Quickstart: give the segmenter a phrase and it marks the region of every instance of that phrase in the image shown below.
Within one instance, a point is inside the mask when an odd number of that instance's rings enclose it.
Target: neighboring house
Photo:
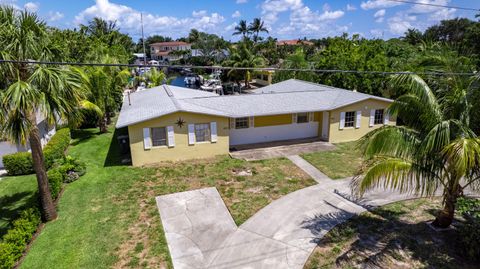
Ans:
[[[133,53],[134,59],[135,59],[134,62],[135,65],[141,65],[145,64],[144,60],[146,59],[146,55],[142,53]]]
[[[30,149],[29,145],[24,145],[12,143],[0,137],[0,169],[4,169],[3,160],[3,156],[6,155],[18,152],[22,152],[29,151]],[[41,113],[37,113],[36,118],[37,116],[37,125],[39,129],[42,146],[45,146],[50,139],[56,132],[55,126],[50,126],[44,117]]]
[[[208,92],[166,85],[131,94],[130,103],[124,101],[116,128],[128,127],[132,164],[137,166],[164,161],[172,161],[209,157],[221,154],[228,154],[230,148],[236,145],[317,137],[325,141],[334,142],[341,142],[357,140],[370,131],[386,124],[395,124],[395,120],[389,117],[385,110],[393,100],[293,79],[255,90],[254,94],[231,96],[220,96]]]
[[[165,61],[169,62],[178,60],[183,58],[184,56],[175,52],[178,51],[191,51],[191,44],[185,42],[177,41],[173,42],[163,42],[150,44],[151,59],[161,61]]]
[[[314,43],[309,41],[303,40],[281,40],[276,42],[277,46],[291,46],[304,45],[313,46],[314,44]]]
[[[192,48],[190,57],[205,57],[203,56],[212,57],[216,59],[214,60],[221,61],[229,57],[230,54],[228,50],[224,49],[218,50],[212,50],[207,52],[208,55],[205,55],[206,52],[204,50],[200,49],[193,49]]]

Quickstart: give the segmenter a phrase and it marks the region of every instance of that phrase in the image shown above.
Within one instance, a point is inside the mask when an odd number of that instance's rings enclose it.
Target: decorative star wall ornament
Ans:
[[[181,128],[184,126],[185,122],[181,117],[176,121],[177,126],[179,126]]]

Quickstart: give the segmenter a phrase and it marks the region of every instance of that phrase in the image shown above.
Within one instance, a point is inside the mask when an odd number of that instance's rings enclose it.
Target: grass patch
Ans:
[[[19,217],[19,214],[24,210],[36,206],[37,194],[37,184],[35,176],[28,175],[26,176],[4,177],[0,179],[0,238],[4,237],[3,236],[12,225],[12,221]]]
[[[172,267],[163,230],[154,198],[159,195],[213,186],[217,187],[236,223],[241,224],[258,210],[285,194],[316,183],[286,159],[251,162],[232,159],[226,156],[209,160],[169,163],[153,167],[138,168],[120,165],[119,149],[112,132],[100,135],[95,128],[74,133],[73,145],[69,150],[69,154],[87,163],[87,174],[66,187],[58,206],[59,218],[47,224],[42,233],[35,241],[21,266],[23,268],[164,268]],[[239,176],[240,171],[246,171],[249,176]]]
[[[363,160],[361,152],[356,149],[356,142],[348,142],[346,143],[341,143],[335,144],[336,149],[332,151],[325,151],[303,154],[302,157],[328,176],[333,179],[341,179],[354,176],[360,167]]]
[[[427,226],[426,221],[434,219],[436,213],[441,207],[441,199],[418,199],[394,203],[378,208],[371,212],[364,213],[334,228],[320,240],[317,247],[310,257],[304,269],[329,268],[473,268],[478,268],[478,264],[469,261],[464,257],[458,244],[459,240],[459,233],[455,230],[443,232],[436,232]]]

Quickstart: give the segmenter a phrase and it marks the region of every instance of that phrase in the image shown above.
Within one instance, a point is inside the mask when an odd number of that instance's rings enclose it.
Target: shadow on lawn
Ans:
[[[0,219],[10,224],[5,226],[0,226],[0,239],[6,233],[11,226],[12,222],[17,218],[22,211],[31,207],[36,204],[37,200],[37,195],[33,192],[19,192],[11,195],[0,197]],[[14,206],[20,201],[26,199],[26,201],[22,206],[18,207]]]
[[[71,134],[73,142],[70,145],[75,146],[86,142],[101,134],[98,129],[74,129],[76,130],[71,130]]]
[[[130,165],[131,163],[130,161],[131,157],[129,149],[129,144],[123,151],[117,137],[124,135],[128,135],[128,130],[125,128],[122,129],[115,129],[112,138],[110,142],[109,149],[104,163],[104,167],[121,166]]]
[[[475,268],[474,262],[470,262],[461,254],[460,237],[459,233],[454,229],[442,232],[435,232],[423,221],[412,223],[402,220],[402,216],[406,219],[410,219],[405,210],[392,210],[377,208],[371,212],[359,215],[346,222],[335,227],[322,237],[333,225],[337,224],[339,219],[345,219],[351,217],[351,213],[341,210],[339,212],[325,215],[318,215],[303,222],[302,227],[308,229],[318,238],[312,240],[322,249],[332,249],[327,255],[335,257],[334,263],[339,267],[381,268],[415,266],[419,263],[428,268]],[[427,214],[436,213],[436,210],[426,210]]]

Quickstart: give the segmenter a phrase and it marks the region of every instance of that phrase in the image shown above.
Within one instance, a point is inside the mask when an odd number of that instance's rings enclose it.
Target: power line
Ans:
[[[465,7],[453,6],[436,4],[432,3],[427,3],[410,1],[402,0],[386,0],[388,1],[402,3],[417,5],[431,6],[435,7],[450,8],[458,9],[462,10],[475,11],[480,11],[480,9],[471,8]]]
[[[84,66],[103,67],[101,66],[110,67],[128,67],[132,68],[136,67],[143,68],[147,67],[150,68],[161,68],[184,69],[205,69],[228,70],[239,70],[262,71],[271,71],[276,72],[280,71],[301,72],[326,73],[360,74],[389,75],[400,75],[404,74],[419,75],[444,76],[473,76],[478,73],[452,72],[420,72],[398,71],[376,71],[354,70],[326,69],[311,69],[289,68],[259,67],[236,67],[214,66],[200,66],[178,65],[170,65],[162,64],[156,65],[134,64],[121,64],[99,63],[62,62],[42,61],[30,61],[8,60],[0,60],[0,64],[10,63],[21,64],[57,65],[60,66]]]

